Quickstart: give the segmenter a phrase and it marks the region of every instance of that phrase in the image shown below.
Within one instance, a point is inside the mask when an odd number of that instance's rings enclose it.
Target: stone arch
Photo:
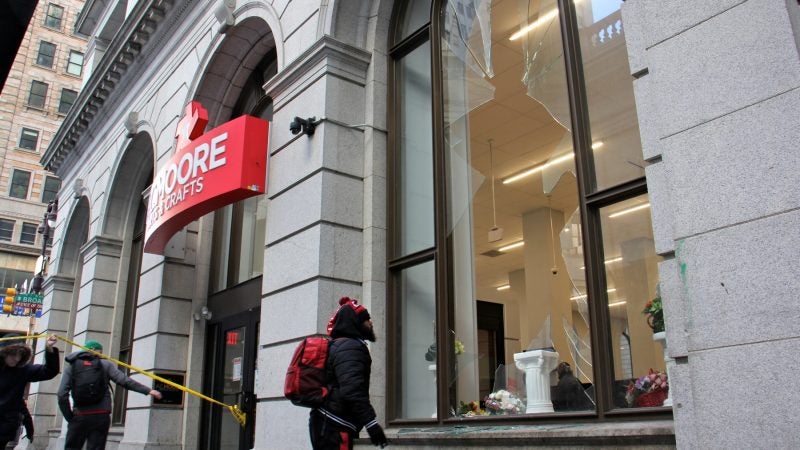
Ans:
[[[64,235],[64,239],[59,254],[58,270],[60,275],[75,277],[80,266],[81,247],[88,241],[90,217],[90,206],[87,196],[81,196],[76,202],[71,212],[67,228]]]
[[[103,218],[102,233],[107,236],[111,236],[120,239],[124,238],[133,222],[141,200],[142,192],[150,185],[155,167],[153,139],[147,132],[140,132],[132,138],[113,171],[110,178],[112,182],[106,202],[105,213]]]
[[[209,113],[209,128],[228,120],[244,87],[254,70],[258,70],[265,56],[275,51],[275,63],[280,66],[280,53],[273,33],[265,18],[259,15],[252,15],[241,20],[241,16],[237,17],[238,23],[227,30],[225,37],[213,51],[194,92],[194,99],[201,102]]]
[[[376,50],[386,55],[389,41],[388,32],[395,1],[391,0],[383,0],[372,2],[355,2],[347,0],[337,0],[333,5],[325,10],[321,19],[324,34],[328,34],[343,42],[371,51]]]

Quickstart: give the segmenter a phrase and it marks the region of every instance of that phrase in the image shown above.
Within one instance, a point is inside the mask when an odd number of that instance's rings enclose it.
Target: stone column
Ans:
[[[42,316],[35,323],[34,333],[44,333],[70,337],[72,327],[70,314],[73,302],[75,279],[69,276],[55,275],[46,278],[43,287],[44,303]],[[27,439],[21,440],[24,449],[45,449],[48,442],[48,430],[60,426],[62,417],[58,408],[56,396],[61,377],[58,376],[51,380],[30,384],[28,399],[28,407],[34,419],[35,433],[34,443],[30,443]],[[40,340],[36,344],[37,353],[33,362],[39,364],[44,364],[44,341]],[[56,346],[61,352],[61,362],[63,371],[63,357],[69,348],[64,342],[59,341]]]
[[[286,125],[271,128],[271,149],[268,185],[269,203],[263,285],[256,394],[258,399],[256,442],[265,442],[266,436],[290,436],[287,441],[276,445],[287,449],[308,446],[307,410],[295,407],[283,397],[285,366],[274,361],[288,361],[298,341],[305,336],[322,333],[339,297],[346,295],[361,298],[372,314],[378,335],[385,333],[384,278],[384,223],[375,219],[383,208],[385,183],[379,175],[384,167],[365,163],[365,152],[374,156],[372,147],[366,152],[365,130],[347,125],[370,122],[365,113],[367,73],[372,54],[325,35],[264,86],[266,93],[274,99],[274,124],[288,124],[294,116],[328,118],[318,125],[314,134],[293,136]],[[382,339],[372,347],[373,363],[372,386],[382,386],[386,341]],[[382,413],[382,397],[375,396],[375,405]],[[372,146],[377,135],[382,143],[385,137],[371,131]]]
[[[190,331],[194,324],[192,317],[193,297],[206,295],[205,275],[197,274],[195,244],[198,225],[195,221],[173,237],[163,255],[143,254],[136,309],[137,320],[133,334],[133,352],[130,364],[149,372],[180,374],[187,378],[190,355]],[[131,391],[128,396],[128,409],[123,437],[118,446],[118,450],[130,450],[141,449],[144,441],[148,449],[181,449],[184,432],[184,416],[190,401],[188,394],[184,394],[184,407],[180,409],[153,406],[151,397]],[[152,386],[155,381],[141,374],[132,374],[131,378],[147,386]],[[202,371],[201,367],[194,366],[194,370]]]
[[[550,316],[551,334],[552,341],[562,360],[566,359],[574,366],[569,353],[568,341],[564,332],[562,318],[572,321],[572,314],[568,274],[564,266],[559,241],[558,231],[562,229],[564,224],[563,212],[541,208],[523,214],[523,234],[525,241],[524,250],[527,315],[521,316],[519,320],[528,321],[530,329],[527,335],[523,334],[521,344],[523,350],[527,349],[531,342],[540,331],[548,315]],[[555,274],[551,271],[554,264],[559,271]],[[552,235],[551,232],[551,213],[552,215]],[[555,263],[552,259],[555,251]]]

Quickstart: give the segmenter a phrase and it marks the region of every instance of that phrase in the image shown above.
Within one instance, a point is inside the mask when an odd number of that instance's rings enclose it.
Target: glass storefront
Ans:
[[[391,208],[390,295],[394,306],[393,353],[394,419],[431,419],[446,411],[448,417],[517,416],[605,411],[642,407],[660,407],[667,393],[663,352],[643,311],[657,295],[657,264],[632,85],[618,0],[554,1],[523,0],[485,1],[453,0],[444,2],[412,2],[397,19],[392,58],[394,125]],[[421,24],[418,17],[432,9],[432,23]],[[446,374],[446,382],[437,381],[437,374]]]

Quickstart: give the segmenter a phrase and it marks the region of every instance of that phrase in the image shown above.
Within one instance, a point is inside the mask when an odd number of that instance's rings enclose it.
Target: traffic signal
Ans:
[[[16,288],[7,288],[6,293],[4,298],[3,309],[3,313],[9,314],[13,312],[13,307],[15,299],[16,293]]]

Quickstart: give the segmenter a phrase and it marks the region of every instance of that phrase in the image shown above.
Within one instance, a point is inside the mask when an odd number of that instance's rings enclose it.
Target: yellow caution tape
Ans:
[[[56,338],[69,344],[80,348],[99,357],[106,359],[127,368],[185,392],[196,396],[202,399],[227,408],[231,413],[236,421],[243,427],[246,425],[246,413],[241,410],[238,405],[228,405],[189,388],[144,370],[115,359],[96,351],[83,346],[63,337],[56,335]],[[47,338],[48,333],[35,335],[25,336],[17,336],[4,338],[0,338],[0,342],[11,340],[19,340]]]

